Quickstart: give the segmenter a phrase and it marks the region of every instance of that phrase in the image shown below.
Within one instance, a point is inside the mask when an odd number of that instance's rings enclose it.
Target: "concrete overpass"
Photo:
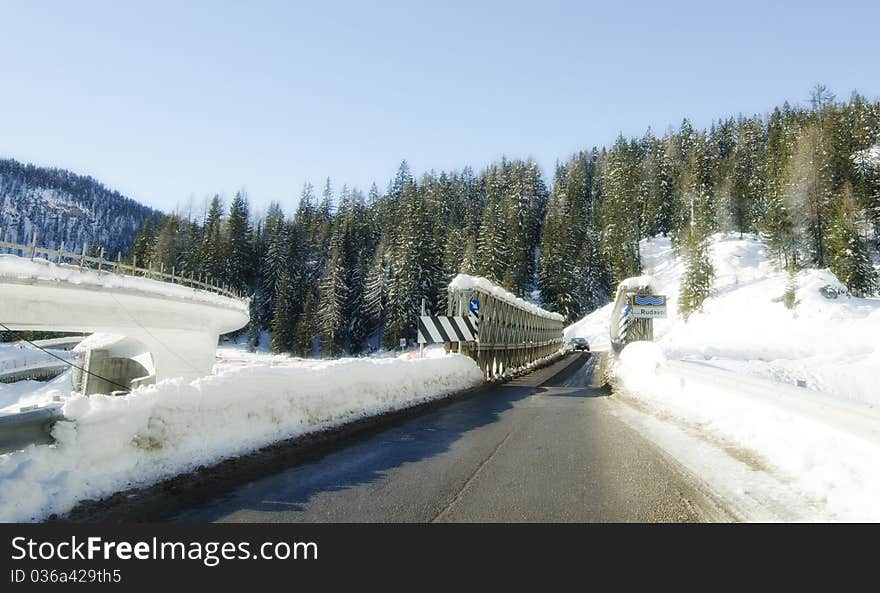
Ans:
[[[115,339],[94,337],[78,347],[86,364],[99,364],[98,358],[103,358],[104,377],[109,371],[113,359],[118,372],[120,361],[135,361],[129,365],[128,383],[134,385],[175,377],[191,379],[211,373],[219,335],[243,328],[249,320],[248,301],[178,284],[55,263],[42,259],[30,259],[9,255],[0,255],[0,323],[13,330],[25,330],[59,332],[85,332],[113,335]]]

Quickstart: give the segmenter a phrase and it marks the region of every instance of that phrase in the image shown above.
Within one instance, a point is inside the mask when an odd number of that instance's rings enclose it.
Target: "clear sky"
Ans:
[[[276,199],[290,212],[305,180],[320,188],[328,175],[338,189],[344,182],[366,190],[374,180],[383,189],[404,157],[416,172],[472,166],[477,170],[501,156],[535,158],[549,174],[555,161],[581,148],[612,143],[617,134],[641,135],[649,125],[659,132],[689,116],[701,128],[720,115],[765,112],[782,101],[805,102],[812,84],[822,80],[843,98],[856,89],[872,99],[880,97],[880,1],[704,2],[648,1],[558,2],[542,0],[393,2],[95,1],[0,0],[0,155],[88,174],[140,201],[167,211],[218,191],[228,197],[243,186],[257,209]]]

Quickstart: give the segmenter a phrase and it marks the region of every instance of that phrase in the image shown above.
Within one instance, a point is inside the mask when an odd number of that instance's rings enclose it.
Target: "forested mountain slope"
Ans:
[[[307,183],[289,208],[273,202],[261,216],[255,216],[243,191],[227,203],[216,195],[202,217],[156,214],[85,177],[3,161],[0,170],[1,223],[23,242],[35,226],[42,232],[41,243],[104,241],[112,258],[118,248],[140,264],[200,276],[252,295],[251,339],[270,331],[272,351],[333,356],[353,354],[415,338],[415,321],[423,301],[431,312],[445,311],[446,284],[458,273],[482,276],[573,321],[606,303],[618,282],[643,271],[640,240],[657,236],[669,237],[686,262],[681,302],[683,314],[699,310],[712,289],[714,271],[709,253],[709,237],[716,232],[731,232],[763,238],[773,264],[793,274],[806,267],[830,269],[856,297],[876,294],[879,287],[876,265],[880,234],[880,168],[876,156],[880,139],[880,103],[855,94],[842,102],[818,84],[807,107],[785,104],[762,114],[722,117],[701,130],[686,119],[657,136],[650,128],[639,138],[620,137],[610,146],[581,151],[558,163],[549,179],[533,159],[502,159],[479,170],[430,171],[416,177],[404,161],[383,192],[375,185],[367,192],[326,182],[319,191]]]
[[[115,257],[117,252],[128,252],[137,233],[147,219],[159,219],[160,213],[105,187],[99,182],[90,177],[81,176],[65,170],[39,167],[9,159],[0,159],[0,224],[4,240],[21,243],[30,242],[36,230],[40,246],[57,248],[63,240],[66,250],[78,252],[84,244],[91,252],[104,247],[107,257]]]

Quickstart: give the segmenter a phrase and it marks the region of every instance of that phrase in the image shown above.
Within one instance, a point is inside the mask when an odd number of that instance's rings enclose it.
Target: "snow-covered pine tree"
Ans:
[[[612,276],[612,282],[616,283],[627,277],[638,275],[641,269],[638,243],[639,239],[638,216],[632,212],[639,198],[641,172],[637,144],[619,136],[607,158],[602,178],[601,227],[602,256],[606,259]]]
[[[292,289],[292,281],[290,270],[285,268],[275,284],[276,292],[274,296],[274,309],[271,324],[271,337],[270,348],[273,353],[284,353],[293,351],[294,341],[294,321],[291,316],[291,305],[290,301]]]
[[[365,338],[376,338],[376,344],[381,345],[383,341],[383,332],[386,316],[386,309],[388,294],[388,280],[387,251],[384,243],[380,243],[374,253],[373,260],[367,273],[364,285],[363,305],[361,310],[364,327]]]
[[[709,251],[709,243],[705,233],[698,224],[692,224],[683,233],[679,243],[679,248],[684,257],[686,266],[681,283],[679,299],[679,312],[686,321],[693,312],[701,310],[704,300],[710,295],[714,276],[714,269],[711,262]]]
[[[222,282],[225,272],[225,250],[222,237],[222,206],[219,195],[214,195],[210,203],[203,225],[201,256],[202,261],[200,272],[205,275],[205,280],[211,282]]]
[[[152,258],[153,250],[153,246],[155,242],[155,232],[152,219],[148,217],[144,222],[133,244],[129,259],[129,261],[140,267],[148,267],[149,263]]]
[[[313,290],[309,290],[306,295],[302,312],[298,317],[295,328],[293,343],[293,353],[305,357],[311,357],[313,349],[313,342],[319,330],[317,323],[316,301]]]
[[[251,232],[248,201],[243,191],[238,191],[231,204],[229,216],[226,221],[225,236],[225,272],[223,276],[223,282],[233,290],[244,291],[251,283],[253,276],[253,256],[249,237]]]
[[[863,239],[858,232],[854,224],[856,205],[851,185],[847,182],[843,191],[835,199],[828,223],[827,254],[829,267],[853,295],[862,297],[874,295],[878,288],[878,276],[872,264]]]
[[[826,267],[826,240],[829,212],[832,201],[832,185],[827,158],[827,144],[821,127],[815,123],[809,123],[799,134],[793,155],[788,164],[787,176],[788,182],[787,188],[793,208],[792,213],[795,217],[795,226],[810,238],[809,252],[814,263],[819,267]]]
[[[333,357],[339,356],[343,351],[343,347],[346,337],[346,302],[349,297],[348,287],[345,282],[346,272],[344,261],[344,255],[338,245],[332,245],[331,253],[318,287],[318,300],[317,319],[322,348],[322,355]]]

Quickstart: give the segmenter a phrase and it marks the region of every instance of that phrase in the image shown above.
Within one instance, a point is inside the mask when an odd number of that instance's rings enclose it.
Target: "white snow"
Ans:
[[[49,363],[53,363],[58,360],[51,355],[31,346],[23,341],[17,341],[6,343],[0,343],[0,374],[11,372],[22,369],[36,367]],[[52,350],[51,353],[65,359],[71,358],[69,352]]]
[[[463,274],[459,274],[450,282],[449,287],[461,290],[479,290],[492,295],[519,308],[548,319],[552,319],[561,321],[564,319],[560,314],[547,311],[534,304],[527,301],[494,284],[486,278]]]
[[[853,154],[853,159],[856,164],[862,166],[880,166],[880,145],[875,145],[866,149],[858,151]]]
[[[789,282],[789,274],[777,269],[769,259],[763,241],[718,233],[712,239],[711,252],[716,274],[712,295],[704,304],[703,311],[692,314],[686,324],[677,313],[680,282],[685,263],[675,253],[668,239],[658,238],[642,241],[641,250],[645,271],[650,273],[655,291],[668,297],[669,319],[654,320],[655,340],[669,359],[710,360],[718,366],[815,390],[873,405],[880,405],[880,391],[875,385],[880,369],[880,299],[851,297],[845,294],[834,300],[823,298],[819,288],[830,285],[845,293],[845,288],[829,270],[806,269],[797,274],[796,308],[786,309],[781,299]],[[578,336],[586,337],[596,349],[607,345],[611,305],[607,305],[565,329],[566,340]]]
[[[655,321],[655,343],[639,342],[626,346],[611,370],[624,397],[633,397],[655,417],[690,427],[705,436],[756,460],[765,469],[748,473],[756,481],[741,486],[758,490],[770,474],[799,493],[807,512],[797,516],[775,513],[784,520],[880,520],[880,414],[880,299],[851,297],[830,270],[805,269],[796,275],[796,307],[790,311],[781,301],[791,278],[769,261],[764,244],[760,240],[720,234],[712,237],[711,254],[716,273],[712,295],[704,304],[703,311],[692,314],[686,323],[677,313],[679,287],[684,265],[666,238],[642,241],[642,258],[656,292],[668,295],[670,319]],[[608,343],[609,305],[566,329],[566,337],[583,336],[597,345]],[[829,285],[844,293],[834,300],[823,297],[819,289]],[[701,453],[679,446],[678,451],[698,466]],[[668,431],[651,429],[660,440]],[[664,443],[675,449],[674,438]]]
[[[441,397],[480,384],[484,377],[472,359],[458,355],[434,355],[419,359],[347,359],[301,364],[293,358],[282,364],[281,357],[248,357],[228,352],[214,369],[217,374],[187,383],[177,378],[140,388],[125,396],[75,396],[64,403],[63,412],[68,420],[55,424],[56,445],[31,446],[24,450],[0,456],[0,521],[31,521],[67,511],[79,500],[102,497],[126,488],[144,485],[230,457],[240,455],[274,442]]]
[[[24,380],[6,384],[0,382],[0,415],[18,412],[22,408],[34,406],[41,406],[65,400],[70,397],[72,388],[70,372],[68,371],[47,382]]]
[[[654,279],[649,275],[642,275],[642,276],[627,278],[620,282],[618,286],[618,292],[624,288],[633,290],[638,289],[652,285]]]
[[[49,382],[23,380],[10,383],[0,383],[0,414],[18,411],[22,407],[57,401],[70,393],[70,378],[68,372],[63,375]],[[35,369],[50,364],[58,363],[57,359],[48,354],[30,346],[24,342],[17,341],[10,343],[0,343],[0,375],[26,369]],[[70,352],[53,350],[52,354],[70,361]]]
[[[735,373],[694,362],[666,360],[658,345],[650,342],[636,342],[625,347],[614,369],[616,377],[626,389],[658,412],[682,419],[744,451],[748,451],[804,494],[805,506],[818,504],[823,512],[810,519],[854,521],[880,521],[880,451],[880,413],[864,406],[776,382]],[[752,488],[754,484],[746,483],[740,487]]]
[[[91,287],[124,289],[175,298],[199,301],[247,312],[250,306],[247,300],[230,298],[207,291],[141,277],[127,276],[106,271],[102,272],[88,268],[80,270],[78,266],[59,264],[40,258],[31,259],[0,253],[0,277],[22,280],[47,280]]]

